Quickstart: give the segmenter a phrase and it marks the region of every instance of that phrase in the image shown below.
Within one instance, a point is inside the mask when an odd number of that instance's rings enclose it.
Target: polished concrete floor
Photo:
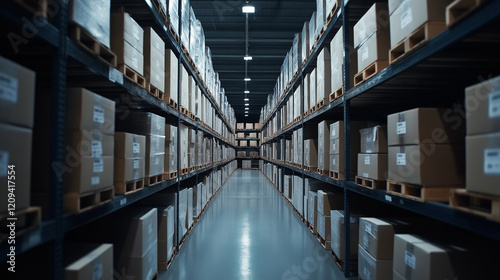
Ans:
[[[159,279],[194,280],[215,279],[219,280],[276,279],[302,280],[345,279],[329,254],[325,251],[283,198],[259,170],[236,170],[210,204],[189,236],[168,270],[159,274]]]

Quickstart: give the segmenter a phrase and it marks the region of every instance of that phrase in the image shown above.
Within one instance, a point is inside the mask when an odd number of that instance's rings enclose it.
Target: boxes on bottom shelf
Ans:
[[[452,186],[459,187],[464,185],[465,163],[464,145],[450,145],[444,144],[442,145],[419,145],[397,146],[389,147],[389,170],[388,179],[400,182],[426,186]]]
[[[152,245],[153,245],[143,256],[129,257],[117,257],[115,263],[115,271],[122,271],[122,268],[126,268],[126,275],[134,279],[141,280],[152,280],[157,273],[158,269],[158,246],[156,240]]]
[[[174,226],[175,222],[174,211],[175,211],[173,206],[169,206],[163,209],[158,209],[158,262],[168,262],[173,254],[174,236],[175,230]]]
[[[317,215],[317,231],[319,236],[324,240],[328,242],[331,242],[331,217],[329,216],[325,216],[318,212]]]
[[[321,190],[317,190],[317,210],[320,214],[328,216],[329,215],[331,210],[343,209],[344,207],[344,197],[343,192],[325,192]]]
[[[358,163],[357,174],[362,177],[382,181],[387,179],[388,161],[388,154],[358,154]]]
[[[488,134],[469,136],[466,137],[466,186],[467,190],[492,195],[500,196],[500,132]]]
[[[317,193],[312,191],[309,191],[308,200],[308,208],[307,212],[308,214],[307,219],[313,229],[316,229],[317,221],[317,217],[318,213],[317,208]]]
[[[69,255],[65,254],[65,261],[70,260],[71,263],[64,268],[64,278],[68,280],[102,279],[113,279],[113,244],[103,244],[99,245],[91,244],[72,244],[67,246]],[[72,261],[74,255],[76,259]]]
[[[358,268],[359,278],[363,280],[381,280],[392,279],[393,260],[381,260],[375,258],[366,251],[360,245],[358,248]]]
[[[345,239],[344,234],[345,230],[344,217],[344,210],[331,210],[331,242],[332,250],[338,258],[342,261],[344,260]],[[359,232],[359,218],[355,216],[351,215],[350,220],[350,255],[351,259],[357,259],[357,252]]]
[[[16,209],[20,210],[30,206],[31,181],[32,130],[2,123],[0,123],[0,135],[2,135],[2,139],[0,142],[0,182],[3,186],[0,190],[0,195],[5,198],[5,203],[0,203],[0,213],[6,213],[8,210],[7,203],[9,184],[7,175],[15,172],[16,182],[15,180]],[[9,168],[10,164],[15,167]]]
[[[374,258],[378,260],[393,260],[393,247],[395,231],[395,224],[376,218],[364,217],[359,219],[359,246],[368,252]]]

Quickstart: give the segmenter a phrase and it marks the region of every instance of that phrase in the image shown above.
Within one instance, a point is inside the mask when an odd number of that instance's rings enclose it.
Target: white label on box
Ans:
[[[372,232],[372,228],[371,223],[368,223],[368,221],[365,225],[365,232],[369,234],[369,235],[373,235]]]
[[[363,173],[363,177],[368,178],[369,178],[369,173],[365,172]]]
[[[140,159],[138,158],[134,158],[133,165],[133,169],[139,169],[140,163]]]
[[[369,52],[368,47],[364,47],[363,49],[362,47],[362,61],[364,61],[368,59],[369,57]]]
[[[489,118],[493,118],[500,117],[500,91],[496,91],[498,92],[494,92],[489,95]]]
[[[0,151],[0,177],[7,177],[8,172],[9,158],[9,152],[5,151]]]
[[[109,70],[109,74],[108,76],[110,81],[118,84],[123,85],[123,73],[120,72],[116,69],[110,66]]]
[[[334,166],[336,163],[336,158],[333,158],[332,162]]]
[[[400,166],[405,166],[406,164],[406,154],[404,153],[397,153],[397,165]]]
[[[103,142],[94,140],[95,141],[91,141],[92,151],[92,157],[102,157],[102,143]]]
[[[133,143],[133,153],[136,154],[140,153],[140,143]]]
[[[500,175],[500,149],[485,149],[484,152],[484,173],[490,175]]]
[[[101,261],[97,260],[94,261],[93,274],[92,279],[95,280],[101,280],[103,276],[103,264]]]
[[[412,22],[412,9],[408,7],[401,15],[401,29],[403,29]]]
[[[370,165],[370,155],[365,155],[364,162],[365,165]]]
[[[332,146],[334,152],[335,150],[336,152],[336,146],[335,142]]]
[[[363,239],[362,243],[363,241],[363,246],[367,248],[369,247],[369,240],[368,236],[363,234]]]
[[[18,80],[14,77],[1,72],[0,73],[0,99],[14,103],[17,103],[18,95]]]
[[[406,265],[412,268],[413,269],[415,269],[416,265],[416,259],[415,255],[410,252],[409,253],[406,249],[405,251],[405,261]]]
[[[94,113],[93,118],[94,122],[104,124],[104,109],[99,106],[95,105],[94,108]]]
[[[402,122],[398,122],[397,125],[397,135],[398,135],[406,134],[406,122],[404,121]]]
[[[93,160],[93,172],[96,173],[102,173],[104,169],[104,162],[102,158],[97,158]]]
[[[100,182],[100,177],[98,176],[93,176],[91,179],[91,185],[98,185]]]

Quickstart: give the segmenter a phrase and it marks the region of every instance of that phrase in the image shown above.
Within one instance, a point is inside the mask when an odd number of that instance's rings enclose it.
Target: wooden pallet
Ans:
[[[450,203],[450,207],[466,212],[483,217],[487,219],[495,221],[500,222],[500,196],[495,196],[482,194],[470,192],[464,189],[456,189],[451,191],[449,203]]]
[[[332,9],[328,14],[326,18],[326,26],[330,25],[330,24],[341,5],[341,0],[335,0],[335,1],[334,5]]]
[[[159,89],[150,83],[148,81],[146,88],[151,95],[161,100],[164,100],[165,96],[164,92]]]
[[[47,0],[14,0],[14,3],[15,2],[33,14],[38,17],[45,18],[46,20],[47,16],[47,9],[48,5]]]
[[[385,190],[386,188],[386,181],[381,181],[363,177],[359,176],[356,176],[355,179],[355,183],[360,186],[363,187],[375,190]]]
[[[332,250],[331,255],[334,261],[341,271],[344,271],[345,267],[345,262],[342,260],[341,260]],[[350,262],[350,271],[357,271],[358,267],[358,261],[354,259],[355,260],[351,259]]]
[[[188,170],[189,168],[189,173],[193,172],[194,170],[195,172],[195,167],[189,167]]]
[[[490,0],[456,0],[448,5],[446,9],[446,24],[448,28],[452,26],[463,19],[476,10],[485,3]]]
[[[174,171],[172,172],[164,172],[164,179],[167,180],[171,180],[177,178],[178,173],[176,172],[178,171]]]
[[[409,35],[409,36],[399,43],[389,51],[389,60],[390,64],[391,64],[406,56],[409,53],[420,47],[444,31],[446,27],[444,22],[427,22],[422,25]]]
[[[77,214],[89,210],[106,203],[110,202],[114,197],[114,187],[110,187],[99,191],[84,193],[85,194],[75,193],[70,193],[64,194],[63,201],[64,199],[64,212],[72,214]]]
[[[304,170],[308,171],[309,172],[315,172],[317,171],[317,167],[304,166]]]
[[[386,185],[386,189],[388,193],[399,196],[418,201],[423,202],[431,201],[436,202],[449,202],[450,191],[458,187],[447,186],[443,187],[426,187],[415,185],[409,184],[388,180]]]
[[[325,241],[318,233],[317,235],[317,239],[318,241],[325,250],[331,250],[331,241]]]
[[[309,227],[308,227],[312,234],[316,236],[317,234],[317,228],[310,223],[309,222]]]
[[[187,117],[189,117],[189,111],[185,107],[181,105],[180,108],[180,112]]]
[[[315,171],[316,172],[323,176],[329,176],[329,171],[327,170],[325,170],[317,168]]]
[[[167,25],[167,26],[170,32],[174,38],[177,43],[181,42],[180,41],[178,34],[177,34],[173,28],[173,27],[170,23],[168,24]]]
[[[160,0],[152,0],[152,3],[158,13],[162,19],[163,21],[163,23],[167,23],[168,21],[167,13],[166,12],[161,5],[159,1]],[[168,9],[168,6],[167,7]]]
[[[387,60],[379,60],[374,62],[367,67],[365,69],[354,75],[354,82],[355,86],[357,86],[362,83],[369,79],[387,67],[388,67],[389,64]]]
[[[343,96],[344,92],[344,88],[342,85],[341,87],[334,91],[329,95],[329,99],[330,103],[339,98]]]
[[[96,38],[83,28],[75,24],[69,25],[69,37],[75,41],[79,46],[96,57],[101,61],[113,67],[117,67],[117,58],[114,52],[112,52],[109,48],[105,46],[101,43]]]
[[[172,263],[176,255],[176,251],[174,246],[172,255],[168,261],[164,262],[158,261],[158,270],[163,271],[167,271]]]
[[[146,81],[143,76],[139,74],[134,70],[128,66],[124,64],[120,65],[119,64],[118,70],[124,74],[126,78],[127,78],[136,84],[143,88],[146,88]]]
[[[31,206],[24,209],[14,210],[13,215],[9,215],[9,212],[0,215],[0,243],[5,240],[10,236],[10,229],[6,226],[12,222],[15,222],[15,228],[16,236],[19,236],[26,232],[38,227],[41,223],[42,217],[41,211],[42,213],[41,207],[35,207]]]
[[[338,180],[338,181],[346,179],[345,178],[345,173],[336,171],[329,171],[329,177],[333,178],[334,180]]]
[[[164,180],[163,173],[161,174],[151,176],[147,176],[144,178],[145,184],[146,186],[150,186],[155,185],[160,183]]]
[[[328,98],[323,98],[322,100],[318,102],[315,106],[316,110],[314,111],[316,111],[320,109],[326,105],[327,103],[328,105],[328,100],[329,102]]]
[[[181,176],[184,175],[188,174],[189,172],[189,168],[181,168]]]
[[[144,188],[144,179],[139,179],[141,180],[137,180],[126,182],[115,182],[114,189],[115,187],[115,194],[118,195],[124,195],[138,191]]]

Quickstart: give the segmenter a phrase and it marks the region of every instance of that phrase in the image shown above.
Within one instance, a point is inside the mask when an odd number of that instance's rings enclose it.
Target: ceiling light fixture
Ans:
[[[249,90],[245,90],[244,92],[245,94],[249,94],[251,92]]]
[[[244,60],[247,61],[251,61],[253,59],[252,56],[246,55],[245,57],[244,55]]]
[[[255,7],[251,5],[248,4],[248,1],[246,5],[242,7],[242,12],[247,14],[251,13],[255,13]]]
[[[249,103],[245,103],[245,106],[249,106]]]
[[[245,96],[244,101],[249,101],[249,99],[250,98],[246,97]]]
[[[248,82],[252,80],[250,79],[252,78],[246,77],[245,76],[244,81]]]

